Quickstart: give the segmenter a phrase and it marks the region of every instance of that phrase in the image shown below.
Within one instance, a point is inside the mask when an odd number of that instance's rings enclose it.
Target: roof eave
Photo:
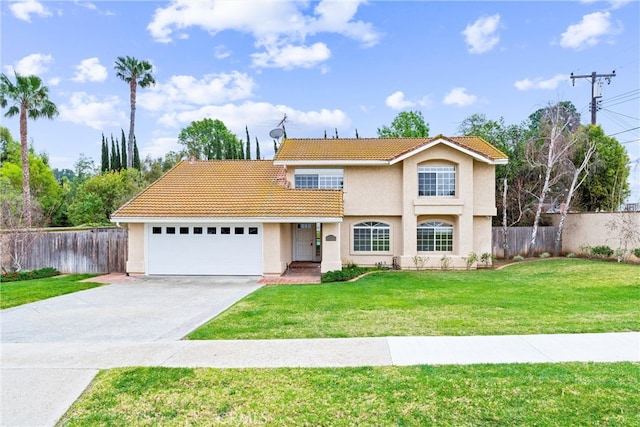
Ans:
[[[172,223],[181,224],[194,223],[205,224],[228,223],[318,223],[340,223],[343,221],[342,216],[338,217],[310,217],[222,217],[218,218],[208,217],[123,217],[111,218],[110,221],[115,224],[126,223]]]
[[[391,163],[387,160],[274,160],[272,164],[280,166],[385,166]]]

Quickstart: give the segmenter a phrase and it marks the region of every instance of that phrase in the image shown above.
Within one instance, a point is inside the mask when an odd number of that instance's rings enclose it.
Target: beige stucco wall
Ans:
[[[473,214],[479,216],[495,216],[497,213],[495,197],[495,166],[475,160],[473,162],[473,183],[474,205]]]
[[[341,233],[342,224],[338,223],[327,223],[322,225],[322,252],[321,271],[322,273],[335,270],[339,270],[342,268],[341,249],[342,238]]]
[[[263,274],[266,276],[279,276],[286,270],[287,266],[292,260],[292,237],[290,224],[264,223],[263,226]]]
[[[145,224],[137,223],[131,223],[127,224],[128,234],[128,258],[126,264],[126,271],[130,274],[145,274]]]
[[[581,245],[595,246],[606,245],[614,249],[624,247],[624,243],[620,237],[620,232],[613,230],[610,225],[621,224],[624,220],[631,229],[640,230],[640,212],[603,212],[599,213],[571,213],[567,214],[563,228],[562,245],[562,253],[579,253]],[[627,242],[627,249],[633,249],[640,246],[640,240],[633,242]],[[554,226],[558,225],[560,218],[560,213],[550,215]]]
[[[345,167],[344,172],[344,185],[343,196],[345,216],[362,216],[366,215],[397,216],[402,214],[403,189],[402,178],[402,163],[389,166],[377,167]]]

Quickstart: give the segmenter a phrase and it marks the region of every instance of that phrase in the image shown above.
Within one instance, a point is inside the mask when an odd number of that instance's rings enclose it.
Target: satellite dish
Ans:
[[[284,133],[283,129],[279,128],[275,128],[269,132],[269,136],[275,139],[277,139],[283,136],[284,134]]]

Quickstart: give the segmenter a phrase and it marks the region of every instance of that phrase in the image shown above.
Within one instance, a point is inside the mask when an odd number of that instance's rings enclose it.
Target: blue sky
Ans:
[[[253,142],[258,137],[263,157],[271,158],[274,144],[268,134],[286,114],[288,137],[320,137],[337,129],[340,137],[376,137],[376,128],[389,124],[401,110],[421,110],[433,134],[456,135],[460,122],[476,112],[493,119],[504,117],[507,124],[520,123],[536,110],[561,99],[573,102],[582,114],[582,123],[589,123],[590,82],[581,78],[572,86],[569,74],[616,73],[616,77],[602,87],[602,108],[598,113],[598,123],[625,146],[632,161],[632,201],[640,201],[640,88],[639,5],[638,1],[492,2],[430,1],[215,1],[70,1],[4,0],[0,3],[2,72],[40,75],[50,90],[50,97],[61,111],[56,120],[29,122],[29,137],[37,152],[47,151],[53,167],[72,168],[82,152],[99,163],[101,135],[128,133],[129,102],[128,86],[116,77],[113,68],[116,57],[127,55],[152,62],[157,86],[138,91],[136,134],[141,155],[156,157],[181,147],[176,143],[180,129],[206,117],[220,119],[243,140],[247,124]],[[18,118],[2,118],[2,123],[18,138]]]

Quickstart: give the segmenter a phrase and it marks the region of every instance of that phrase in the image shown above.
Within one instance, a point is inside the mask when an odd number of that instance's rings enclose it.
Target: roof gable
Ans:
[[[439,135],[435,137],[423,138],[380,138],[314,139],[284,139],[274,159],[274,165],[298,164],[327,165],[335,164],[374,165],[392,164],[418,153],[436,144],[443,143],[485,162],[493,164],[507,163],[507,156],[495,147],[479,137],[446,137]]]

